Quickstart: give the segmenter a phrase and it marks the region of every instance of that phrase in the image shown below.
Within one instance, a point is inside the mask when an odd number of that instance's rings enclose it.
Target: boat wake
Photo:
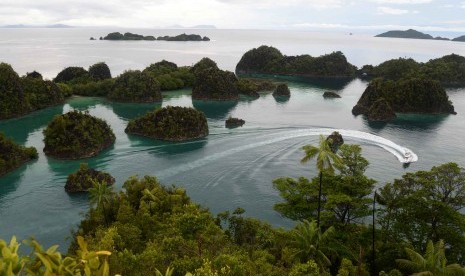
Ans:
[[[350,138],[354,140],[377,146],[382,148],[392,154],[402,163],[409,163],[418,161],[418,157],[414,152],[407,148],[401,146],[389,140],[376,135],[360,131],[339,129],[319,128],[315,128],[313,129],[302,129],[276,133],[271,134],[267,139],[256,142],[252,142],[248,144],[233,148],[204,157],[177,167],[172,167],[156,174],[160,177],[169,177],[197,168],[204,166],[215,161],[237,153],[254,149],[263,146],[291,139],[309,136],[328,135],[337,130],[344,138]]]

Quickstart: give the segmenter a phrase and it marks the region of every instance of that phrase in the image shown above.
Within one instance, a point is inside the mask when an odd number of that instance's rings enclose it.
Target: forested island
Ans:
[[[463,42],[465,42],[465,35],[452,39],[452,41]]]
[[[122,34],[118,32],[112,32],[99,40],[144,40],[153,41],[157,40],[162,41],[210,41],[210,38],[205,36],[203,37],[197,34],[186,34],[184,33],[179,35],[173,36],[160,36],[156,38],[153,36],[145,36],[128,32]]]
[[[432,59],[425,63],[418,62],[410,58],[403,58],[388,60],[376,66],[368,65],[363,66],[358,72],[358,74],[361,78],[370,79],[380,77],[391,80],[399,80],[405,78],[422,78],[436,80],[446,87],[461,87],[465,86],[465,57],[455,54],[450,54],[436,59]]]
[[[125,130],[126,133],[139,135],[160,140],[175,141],[183,141],[202,138],[208,135],[209,133],[207,121],[205,115],[201,112],[193,108],[173,106],[169,106],[147,113],[139,118],[130,121]]]
[[[22,116],[34,111],[63,103],[66,95],[63,92],[56,84],[50,81],[43,80],[41,75],[37,72],[29,73],[25,76],[21,77],[17,74],[9,64],[4,63],[0,63],[0,120]]]
[[[79,111],[73,111],[60,115],[56,115],[44,130],[44,152],[48,155],[60,159],[79,159],[91,157],[96,155],[113,144],[115,140],[115,136],[110,126],[103,120]]]
[[[4,133],[0,132],[0,177],[18,168],[24,164],[30,161],[38,158],[37,150],[33,147],[26,147],[16,144],[13,140],[6,137]]]
[[[133,102],[140,103],[153,102],[157,102],[162,101],[162,97],[160,88],[160,84],[153,75],[147,72],[143,72],[138,70],[130,71],[126,71],[114,80],[114,84],[111,90],[107,95],[108,99],[115,101],[124,102]]]
[[[313,57],[309,55],[291,56],[285,56],[276,48],[268,46],[261,46],[248,51],[244,54],[236,67],[236,74],[241,75],[249,75],[258,74],[291,76],[310,77],[337,77],[354,78],[356,75],[356,67],[348,62],[346,58],[342,52],[336,52],[318,57]]]
[[[420,113],[443,114],[456,114],[454,108],[441,84],[437,81],[418,78],[395,80],[385,80],[380,78],[372,81],[368,86],[362,95],[357,104],[352,110],[353,115],[358,115],[362,114],[367,116],[369,120],[376,121],[388,121],[396,117],[395,112],[404,113]]]
[[[109,186],[115,184],[115,179],[110,174],[93,169],[89,167],[87,163],[81,163],[79,170],[74,173],[70,174],[67,178],[65,186],[65,191],[69,193],[87,192],[94,187],[96,183],[103,183]]]

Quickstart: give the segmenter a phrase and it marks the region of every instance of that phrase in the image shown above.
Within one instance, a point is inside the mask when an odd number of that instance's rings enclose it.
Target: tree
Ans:
[[[89,189],[89,197],[91,205],[96,207],[97,210],[102,210],[105,222],[105,224],[108,224],[108,219],[106,207],[106,204],[108,204],[112,201],[114,194],[111,186],[108,186],[107,183],[103,182],[98,182],[94,181],[93,183],[93,187]]]
[[[385,235],[392,242],[409,242],[416,250],[425,250],[428,240],[438,241],[442,239],[446,245],[447,258],[454,261],[463,264],[465,260],[465,215],[461,212],[465,206],[465,170],[454,163],[448,163],[433,168],[429,171],[420,171],[403,175],[401,179],[397,179],[381,188],[378,202],[384,206],[380,211],[378,220]]]
[[[315,221],[310,222],[305,220],[297,226],[293,232],[293,238],[295,246],[298,250],[296,255],[299,256],[302,262],[306,262],[313,259],[319,266],[323,270],[332,264],[328,256],[328,254],[337,252],[331,246],[331,240],[335,233],[334,227],[328,228],[324,233]]]
[[[445,248],[444,241],[440,240],[436,245],[433,245],[433,241],[429,240],[427,246],[426,251],[424,256],[409,248],[405,248],[409,260],[405,259],[400,259],[396,260],[400,268],[408,271],[414,273],[413,275],[433,275],[437,276],[456,275],[465,275],[465,269],[458,264],[453,264],[447,265],[447,260],[445,254]]]
[[[305,163],[312,159],[316,156],[317,160],[316,162],[316,166],[319,171],[319,179],[320,177],[319,185],[318,204],[317,225],[319,228],[320,224],[321,201],[322,183],[323,173],[324,171],[330,174],[334,174],[334,169],[333,162],[337,167],[342,163],[341,159],[332,151],[328,140],[321,134],[320,137],[319,148],[311,145],[307,145],[303,147],[305,154],[300,163]]]

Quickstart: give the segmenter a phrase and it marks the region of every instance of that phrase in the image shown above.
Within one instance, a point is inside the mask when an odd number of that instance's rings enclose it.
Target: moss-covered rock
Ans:
[[[288,85],[284,83],[280,83],[282,84],[278,84],[274,92],[273,91],[273,96],[278,97],[290,97],[290,91]]]
[[[18,145],[12,140],[8,138],[2,133],[0,131],[0,176],[4,175],[18,168],[28,161],[38,158],[37,150],[33,147],[26,147]]]
[[[115,83],[112,90],[108,95],[108,98],[115,101],[126,102],[155,102],[162,101],[162,97],[160,89],[160,85],[158,81],[149,73],[137,70],[135,71],[127,71],[122,74],[115,79]]]
[[[219,69],[215,61],[214,61],[209,58],[205,57],[206,58],[203,58],[193,66],[191,70],[193,74],[197,76],[200,72],[206,69],[212,68],[217,69]]]
[[[201,67],[194,67],[196,79],[193,89],[192,94],[192,98],[196,100],[239,100],[239,92],[237,86],[237,79],[234,73],[228,71],[224,71],[214,67],[209,67],[205,69],[201,69]]]
[[[174,63],[165,60],[161,60],[163,61],[152,64],[143,70],[144,73],[149,73],[160,83],[160,87],[162,91],[168,91],[173,90],[180,89],[193,86],[195,81],[195,77],[190,67],[179,67]]]
[[[91,188],[93,187],[95,182],[101,183],[105,183],[109,186],[115,184],[115,179],[110,174],[103,172],[90,168],[87,163],[82,163],[78,171],[69,175],[66,182],[65,187],[65,191],[69,193],[83,192],[87,192]]]
[[[370,83],[352,111],[354,115],[364,114],[369,116],[372,105],[383,97],[388,104],[392,108],[393,112],[406,113],[456,114],[453,106],[444,90],[439,82],[425,79],[405,79],[397,81],[379,79],[375,79]],[[378,102],[377,107],[371,111],[375,112],[379,110],[388,112],[384,103]]]
[[[225,121],[225,127],[228,128],[234,128],[243,126],[245,123],[246,122],[242,119],[230,117]]]
[[[161,140],[174,141],[182,141],[195,139],[204,137],[209,134],[208,126],[206,118],[203,113],[192,108],[184,107],[175,107],[170,106],[147,113],[143,116],[130,121],[125,131],[127,133],[139,135]]]
[[[265,74],[308,77],[342,77],[353,78],[356,74],[356,67],[349,63],[341,51],[317,57],[313,57],[309,55],[291,56],[284,56],[277,48],[266,46],[252,49],[245,53],[239,62],[236,67],[236,74],[240,75],[257,74]]]
[[[379,98],[372,104],[368,111],[367,117],[369,121],[386,122],[390,121],[396,118],[396,114],[395,113],[388,102],[383,98]]]
[[[112,78],[110,70],[107,64],[103,62],[99,62],[89,67],[88,73],[90,77],[94,80],[103,80]]]
[[[57,74],[58,75],[54,78],[54,82],[60,83],[61,82],[68,82],[79,79],[84,79],[89,78],[89,74],[88,71],[81,67],[67,67]]]
[[[48,155],[61,159],[78,159],[91,157],[96,155],[113,144],[115,140],[115,136],[110,126],[103,120],[92,116],[87,113],[83,113],[78,111],[72,111],[65,114],[55,116],[44,131],[44,152]]]

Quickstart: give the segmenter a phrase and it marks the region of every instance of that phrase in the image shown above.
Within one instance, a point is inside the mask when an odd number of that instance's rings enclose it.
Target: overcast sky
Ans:
[[[132,27],[164,27],[177,24],[187,26],[206,24],[224,28],[292,29],[345,29],[349,30],[366,29],[404,29],[412,27],[420,30],[465,32],[465,0],[363,0],[357,1],[341,0],[179,0],[33,0],[0,0],[0,25],[17,24],[54,24],[59,23],[77,26],[109,26]]]

